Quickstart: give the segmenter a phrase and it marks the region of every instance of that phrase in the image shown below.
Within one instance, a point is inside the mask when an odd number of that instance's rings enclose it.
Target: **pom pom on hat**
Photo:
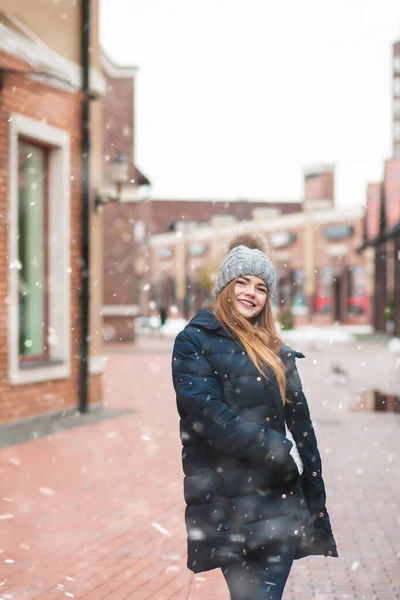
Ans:
[[[245,246],[250,249],[257,249],[265,253],[267,252],[267,242],[265,238],[261,234],[257,232],[248,231],[246,232],[238,233],[234,236],[229,244],[228,249],[228,253],[234,248],[241,245]]]
[[[270,260],[266,254],[267,247],[267,243],[264,237],[260,233],[248,231],[249,232],[239,233],[234,236],[229,245],[227,254],[222,261],[217,273],[215,288],[215,296],[217,297],[227,284],[242,275],[252,275],[260,277],[266,284],[270,298],[275,290],[276,280],[276,276],[274,268]]]

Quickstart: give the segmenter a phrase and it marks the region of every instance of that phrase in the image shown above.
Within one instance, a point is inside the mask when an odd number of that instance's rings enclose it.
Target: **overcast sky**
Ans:
[[[303,166],[327,162],[336,164],[336,199],[339,206],[364,203],[366,183],[382,177],[383,160],[391,155],[392,42],[400,38],[400,0],[101,0],[100,35],[102,46],[112,59],[122,65],[139,66],[136,90],[136,163],[153,182],[153,197],[174,198],[233,198],[295,200],[303,196]]]

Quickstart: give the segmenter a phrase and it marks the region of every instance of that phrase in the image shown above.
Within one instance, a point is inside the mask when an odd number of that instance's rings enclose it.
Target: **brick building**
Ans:
[[[393,119],[393,157],[400,160],[400,40],[393,44],[393,101],[392,109]]]
[[[212,290],[215,271],[225,252],[233,231],[252,228],[261,232],[268,238],[272,258],[277,274],[277,286],[273,301],[276,311],[288,307],[293,313],[297,323],[329,324],[335,322],[351,324],[369,324],[371,287],[368,268],[365,258],[356,252],[363,238],[363,216],[361,208],[335,209],[334,204],[333,167],[328,164],[305,170],[305,197],[300,210],[286,215],[277,212],[244,222],[235,220],[232,215],[226,224],[216,221],[201,226],[194,224],[185,230],[153,235],[150,240],[151,254],[151,298],[157,307],[164,306],[170,308],[170,316],[190,318],[201,306],[212,301]]]
[[[215,225],[224,223],[271,217],[277,214],[289,214],[299,210],[300,203],[241,201],[185,200],[147,199],[141,200],[133,196],[129,198],[129,191],[124,191],[125,201],[119,204],[113,203],[104,207],[105,219],[105,245],[106,259],[104,265],[104,336],[106,341],[128,342],[134,340],[134,317],[138,315],[149,316],[155,312],[151,307],[154,302],[154,294],[151,289],[152,275],[149,269],[150,248],[148,242],[151,234],[186,230],[211,222]]]
[[[76,408],[83,400],[93,404],[101,401],[102,369],[100,326],[100,294],[95,282],[100,278],[99,219],[91,213],[90,279],[90,347],[85,355],[82,327],[89,322],[83,314],[82,291],[89,280],[82,272],[83,250],[83,174],[82,149],[82,107],[87,105],[89,97],[100,99],[106,88],[100,69],[97,24],[98,2],[92,1],[90,16],[91,58],[85,73],[89,79],[87,93],[83,93],[81,35],[85,0],[64,5],[45,1],[3,0],[0,21],[0,210],[3,224],[0,246],[1,283],[0,288],[0,423],[7,423],[43,414]],[[93,132],[89,174],[92,189],[100,182],[101,166],[98,159],[101,147],[101,102],[94,102],[90,114],[90,128]]]
[[[376,331],[386,331],[400,337],[400,41],[393,43],[393,157],[385,161],[383,178],[381,182],[369,184],[367,190],[367,207],[365,212],[363,245],[358,249],[368,256],[373,265],[374,296],[373,301],[373,323]]]
[[[109,202],[102,208],[103,216],[103,303],[102,308],[104,341],[130,341],[134,338],[133,318],[137,313],[136,299],[138,287],[138,278],[142,276],[144,267],[143,246],[146,234],[143,224],[149,222],[149,207],[146,194],[150,182],[136,167],[134,157],[134,124],[136,67],[122,67],[115,64],[103,52],[102,57],[102,67],[107,86],[107,90],[103,104],[103,165],[104,171],[103,192],[111,196],[115,195],[110,164],[116,155],[124,155],[128,166],[128,178],[121,191],[121,202]]]

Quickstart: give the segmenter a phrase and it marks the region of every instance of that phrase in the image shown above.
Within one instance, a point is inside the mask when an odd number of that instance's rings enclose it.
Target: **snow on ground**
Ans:
[[[178,319],[168,319],[164,325],[161,329],[162,336],[176,336],[179,332],[183,330],[186,325],[188,321],[184,319],[176,318]]]
[[[390,351],[397,354],[397,353],[400,354],[400,338],[393,337],[390,341],[389,341],[387,346]]]
[[[333,325],[331,326],[320,327],[312,326],[304,326],[288,331],[281,331],[282,338],[286,341],[317,341],[333,343],[346,343],[354,341],[354,334],[360,334],[364,335],[373,333],[373,328],[369,325],[359,326]]]

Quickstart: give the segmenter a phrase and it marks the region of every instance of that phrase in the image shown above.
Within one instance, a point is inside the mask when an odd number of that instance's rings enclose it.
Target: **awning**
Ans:
[[[136,185],[140,186],[149,185],[151,184],[150,180],[135,166],[136,172],[136,182],[135,180]]]
[[[400,235],[400,222],[393,227],[385,231],[381,234],[375,238],[371,240],[365,240],[361,246],[355,250],[359,253],[369,247],[375,247],[392,239]]]

